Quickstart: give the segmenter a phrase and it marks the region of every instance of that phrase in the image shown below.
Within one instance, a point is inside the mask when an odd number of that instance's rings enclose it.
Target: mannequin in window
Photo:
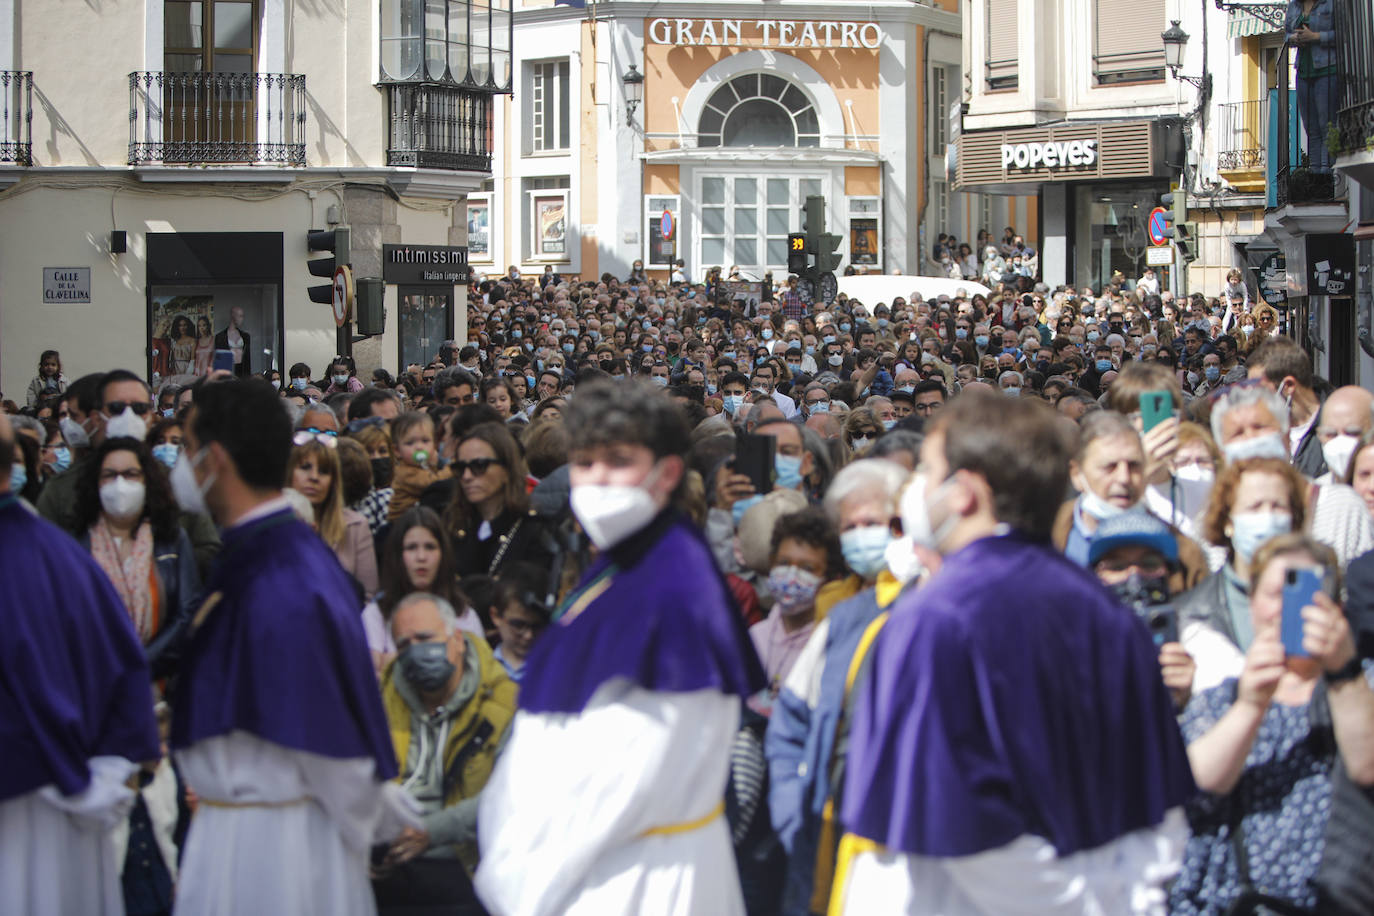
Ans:
[[[234,361],[233,375],[245,377],[251,374],[251,336],[241,328],[246,317],[242,307],[235,306],[230,309],[230,320],[228,326],[215,336],[215,348],[232,350]]]

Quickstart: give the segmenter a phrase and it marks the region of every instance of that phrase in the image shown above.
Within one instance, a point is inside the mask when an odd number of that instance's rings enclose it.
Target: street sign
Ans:
[[[1148,223],[1148,233],[1151,243],[1156,246],[1164,246],[1169,241],[1165,235],[1166,217],[1170,212],[1161,207],[1156,207],[1150,212]]]
[[[1173,263],[1174,249],[1170,244],[1162,247],[1156,246],[1147,248],[1146,253],[1146,263],[1150,266],[1167,266]]]
[[[334,271],[332,289],[332,305],[336,326],[343,327],[348,317],[352,296],[352,281],[350,268],[341,265]]]
[[[665,209],[662,214],[660,221],[660,233],[663,239],[672,239],[675,227],[672,212]]]

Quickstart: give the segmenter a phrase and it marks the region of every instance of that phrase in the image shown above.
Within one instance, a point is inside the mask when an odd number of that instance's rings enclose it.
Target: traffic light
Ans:
[[[384,304],[384,281],[380,278],[358,278],[355,282],[355,312],[357,333],[362,336],[375,336],[384,333],[385,313]]]
[[[1196,223],[1187,222],[1186,190],[1174,185],[1172,190],[1160,196],[1161,205],[1165,210],[1163,236],[1172,241],[1179,257],[1186,263],[1192,262],[1197,256]]]
[[[306,262],[311,276],[329,279],[329,283],[308,287],[308,294],[311,301],[321,304],[330,304],[333,297],[333,288],[332,279],[337,267],[348,264],[350,259],[350,230],[346,228],[338,228],[330,230],[312,230],[308,232],[307,245],[310,252],[330,251],[331,256],[326,258],[315,258]]]
[[[788,250],[787,269],[789,273],[801,277],[806,273],[808,266],[808,261],[806,249],[806,235],[798,233],[788,235]]]
[[[804,226],[807,256],[810,264],[805,275],[814,294],[827,304],[833,302],[837,292],[837,281],[833,272],[840,264],[842,260],[838,250],[843,241],[842,236],[827,233],[825,219],[825,198],[819,195],[811,195],[806,198]]]
[[[1172,228],[1172,236],[1177,253],[1184,263],[1189,263],[1196,260],[1198,245],[1196,233],[1196,222],[1176,222]]]

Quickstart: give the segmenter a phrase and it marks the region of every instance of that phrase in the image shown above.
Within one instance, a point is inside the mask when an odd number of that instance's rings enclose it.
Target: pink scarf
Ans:
[[[115,540],[102,515],[91,528],[91,550],[94,559],[111,581],[130,615],[141,641],[146,644],[157,630],[156,598],[153,571],[153,538],[150,524],[145,520],[137,527],[131,552],[128,558],[121,561]]]

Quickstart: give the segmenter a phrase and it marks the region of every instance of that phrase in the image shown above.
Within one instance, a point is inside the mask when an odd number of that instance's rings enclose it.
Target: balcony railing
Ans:
[[[222,164],[263,163],[304,166],[306,127],[305,76],[296,74],[167,72],[155,71],[130,73],[130,117],[129,164],[169,163],[182,164]]]
[[[1337,154],[1374,150],[1374,52],[1374,4],[1367,0],[1347,0],[1336,3],[1336,33],[1338,37],[1338,58],[1345,90],[1343,104],[1337,116]]]
[[[1298,74],[1297,55],[1289,53],[1290,45],[1285,44],[1276,61],[1275,89],[1271,90],[1272,134],[1274,138],[1273,203],[1277,205],[1330,203],[1338,199],[1332,163],[1334,159],[1329,141],[1340,104],[1340,77],[1304,78]]]
[[[32,165],[32,71],[0,71],[0,93],[3,97],[0,101],[0,161],[27,166]]]
[[[1266,148],[1265,138],[1269,125],[1268,100],[1253,100],[1220,105],[1218,129],[1218,167],[1224,171],[1242,171],[1262,168],[1265,164]]]
[[[484,172],[491,172],[492,138],[492,94],[485,92],[429,83],[397,83],[385,85],[389,106],[389,140],[387,154],[388,165]]]

